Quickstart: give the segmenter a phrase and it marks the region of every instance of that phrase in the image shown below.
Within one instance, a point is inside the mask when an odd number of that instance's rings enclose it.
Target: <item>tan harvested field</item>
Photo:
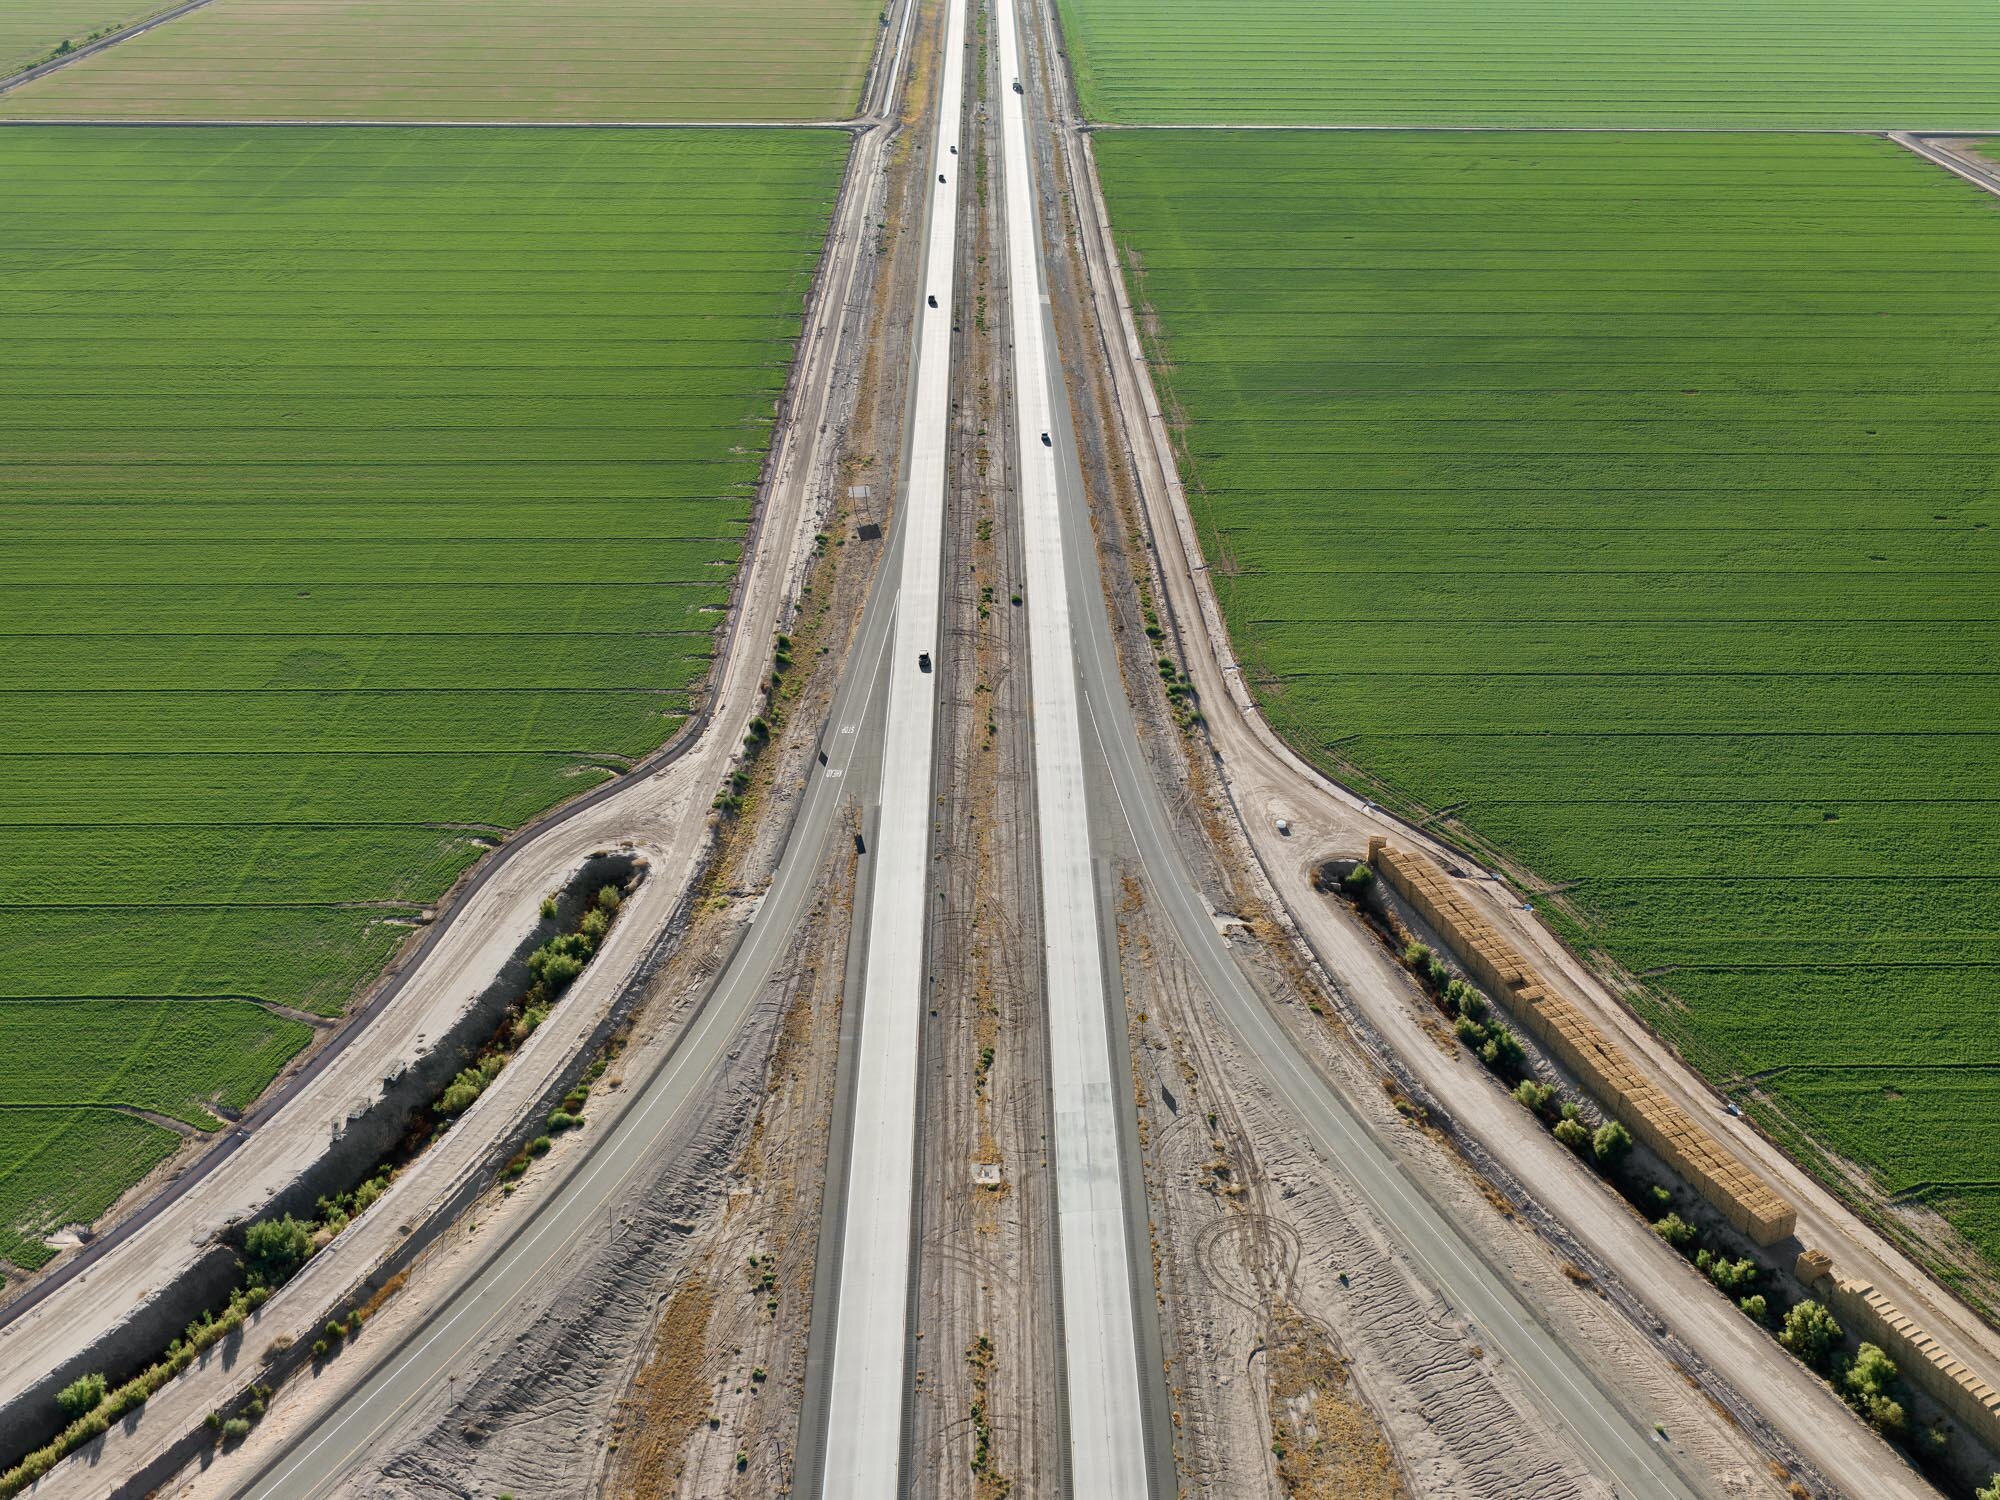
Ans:
[[[602,120],[786,121],[842,118],[853,113],[880,24],[880,0],[532,0],[217,0],[212,4],[1,97],[0,112],[12,117],[205,119]],[[13,27],[0,20],[0,39]]]
[[[64,40],[80,46],[90,36],[125,25],[165,8],[169,0],[5,0],[0,5],[0,77],[10,76],[47,59]]]

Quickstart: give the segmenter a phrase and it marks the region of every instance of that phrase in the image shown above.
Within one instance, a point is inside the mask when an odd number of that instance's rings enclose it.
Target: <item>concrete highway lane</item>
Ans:
[[[965,83],[966,0],[949,0],[945,20],[938,107],[932,139],[905,490],[895,525],[901,550],[882,749],[884,768],[865,939],[858,1036],[853,1051],[852,1113],[835,1286],[816,1288],[816,1303],[833,1308],[823,1430],[816,1434],[821,1495],[828,1500],[874,1500],[900,1492],[906,1393],[910,1386],[910,1314],[914,1243],[919,1065],[929,986],[927,955],[939,639],[952,363],[960,131]]]
[[[1120,1085],[1107,989],[1106,932],[1100,928],[1067,566],[1095,557],[1091,537],[1066,536],[1053,436],[1063,379],[1045,309],[1035,180],[1029,162],[1024,95],[1008,86],[1000,94],[1016,426],[1034,729],[1034,772],[1041,886],[1060,1295],[1072,1494],[1099,1500],[1143,1500],[1155,1491],[1174,1493],[1169,1476],[1151,1474],[1133,1256],[1138,1237],[1127,1220],[1120,1110],[1129,1107],[1129,1083]],[[1002,80],[1021,78],[1018,20],[1013,0],[998,0],[996,20]]]

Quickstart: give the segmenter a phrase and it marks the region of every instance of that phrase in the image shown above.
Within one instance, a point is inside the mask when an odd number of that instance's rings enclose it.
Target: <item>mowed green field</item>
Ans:
[[[1937,1205],[1995,1260],[2000,1253],[2000,532],[2000,321],[1983,292],[2000,276],[2000,202],[1881,139],[1840,136],[1115,132],[1095,144],[1136,300],[1151,310],[1161,396],[1185,419],[1183,469],[1237,648],[1275,727],[1324,767],[1402,810],[1454,810],[1453,830],[1563,888],[1543,904],[1566,935],[1638,976],[1635,1003],[1713,1079],[1877,1172],[1885,1189]]]
[[[269,1006],[336,1017],[434,899],[503,832],[655,749],[681,724],[710,657],[849,142],[845,133],[15,127],[1,133],[0,448],[0,635],[0,942],[14,957],[0,986],[0,1133],[0,1258],[35,1263],[38,1231],[95,1212],[173,1141],[114,1105],[213,1127],[210,1103],[241,1108],[306,1040],[311,1028]]]
[[[0,8],[0,79],[45,60],[65,39],[78,47],[92,34],[126,25],[168,7],[173,0],[11,0]]]
[[[0,114],[36,118],[81,118],[480,121],[783,121],[839,119],[852,114],[881,26],[878,0],[565,0],[214,0],[210,5],[1,97]]]
[[[1331,0],[1307,6],[1292,0],[1061,0],[1060,11],[1087,116],[1117,123],[1307,123],[1385,125],[1789,126],[1965,129],[2000,126],[2000,14],[1990,0],[1943,0],[1921,7],[1884,6],[1861,0],[1547,0]]]

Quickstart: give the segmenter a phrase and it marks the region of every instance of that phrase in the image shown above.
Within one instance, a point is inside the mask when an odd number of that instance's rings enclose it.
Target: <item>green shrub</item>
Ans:
[[[104,1399],[107,1387],[105,1376],[97,1371],[79,1377],[57,1393],[56,1401],[64,1416],[72,1420],[83,1416],[97,1408]]]
[[[247,1280],[254,1287],[268,1288],[283,1285],[313,1253],[313,1225],[286,1214],[282,1218],[261,1220],[251,1225],[245,1235],[242,1263]]]
[[[1629,1154],[1633,1147],[1633,1139],[1626,1127],[1614,1118],[1601,1125],[1592,1137],[1592,1149],[1599,1162],[1608,1168],[1615,1167]]]
[[[1767,1324],[1769,1315],[1767,1299],[1763,1294],[1754,1294],[1739,1299],[1738,1305],[1741,1310],[1754,1321],[1760,1324]]]
[[[1507,1027],[1497,1025],[1492,1027],[1486,1043],[1480,1050],[1481,1059],[1492,1069],[1509,1073],[1519,1071],[1525,1060],[1525,1054],[1517,1038]]]
[[[1478,1021],[1484,1021],[1488,1013],[1488,1005],[1486,999],[1475,986],[1460,978],[1451,978],[1445,988],[1445,997],[1459,1015]]]
[[[1667,1243],[1678,1250],[1684,1250],[1696,1237],[1696,1229],[1675,1213],[1670,1212],[1652,1226],[1655,1233]]]
[[[1779,1340],[1782,1346],[1807,1365],[1824,1373],[1830,1369],[1833,1355],[1844,1340],[1844,1331],[1830,1311],[1817,1301],[1808,1298],[1795,1305],[1786,1316]]]
[[[1341,886],[1344,892],[1351,897],[1358,899],[1365,897],[1376,883],[1375,872],[1364,862],[1358,864],[1341,879]]]
[[[489,1055],[460,1072],[440,1097],[435,1107],[436,1112],[449,1116],[459,1114],[472,1105],[504,1066],[505,1058],[498,1055]]]
[[[1512,1090],[1512,1097],[1525,1107],[1539,1115],[1546,1115],[1555,1099],[1556,1091],[1554,1086],[1531,1079],[1524,1079]]]
[[[1432,956],[1431,951],[1427,945],[1417,940],[1410,940],[1403,953],[1403,961],[1412,969],[1420,973],[1426,972]]]
[[[1488,1039],[1488,1034],[1485,1028],[1468,1016],[1459,1016],[1454,1023],[1454,1031],[1460,1040],[1476,1051],[1483,1047]]]
[[[546,1121],[547,1129],[552,1133],[560,1133],[569,1129],[581,1127],[585,1121],[579,1116],[559,1109],[550,1113]]]
[[[248,1435],[251,1429],[251,1422],[243,1417],[236,1417],[224,1422],[222,1428],[222,1437],[225,1444],[239,1442]]]
[[[1883,1434],[1892,1438],[1902,1435],[1907,1427],[1907,1412],[1895,1395],[1899,1380],[1899,1369],[1880,1347],[1864,1341],[1840,1380],[1841,1394]]]
[[[551,1148],[552,1142],[550,1136],[542,1135],[536,1137],[528,1143],[527,1150],[531,1155],[540,1156],[544,1154]]]
[[[554,921],[558,915],[558,904],[555,897],[551,895],[544,898],[540,907],[540,915],[543,920]]]
[[[1568,1118],[1558,1120],[1553,1132],[1555,1139],[1572,1151],[1580,1155],[1588,1151],[1591,1144],[1590,1132],[1578,1121]]]
[[[2000,1500],[2000,1473],[1995,1473],[1988,1484],[1979,1489],[1976,1494],[1976,1500]]]
[[[1746,1295],[1761,1276],[1761,1268],[1749,1258],[1732,1261],[1727,1256],[1717,1256],[1703,1249],[1696,1257],[1696,1265],[1720,1289],[1733,1296]]]

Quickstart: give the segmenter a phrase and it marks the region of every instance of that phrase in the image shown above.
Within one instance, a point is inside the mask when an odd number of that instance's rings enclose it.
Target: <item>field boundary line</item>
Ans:
[[[0,96],[79,61],[208,5],[211,0],[187,0],[184,4],[152,13],[96,41],[56,57],[52,57],[0,80]]]
[[[526,119],[466,120],[319,117],[309,118],[259,117],[216,118],[84,117],[0,117],[0,127],[192,129],[223,128],[511,130],[692,130],[715,131],[744,130],[843,130],[854,133],[870,128],[872,121],[859,116],[822,120],[776,121],[728,121],[706,120],[672,121],[561,121]]]
[[[1517,124],[1479,123],[1441,124],[1395,124],[1300,122],[1082,122],[1075,127],[1082,134],[1122,132],[1258,132],[1432,134],[1625,134],[1889,136],[1894,127],[1769,125]],[[1970,136],[1989,133],[1983,130],[1927,131],[1923,133]]]

